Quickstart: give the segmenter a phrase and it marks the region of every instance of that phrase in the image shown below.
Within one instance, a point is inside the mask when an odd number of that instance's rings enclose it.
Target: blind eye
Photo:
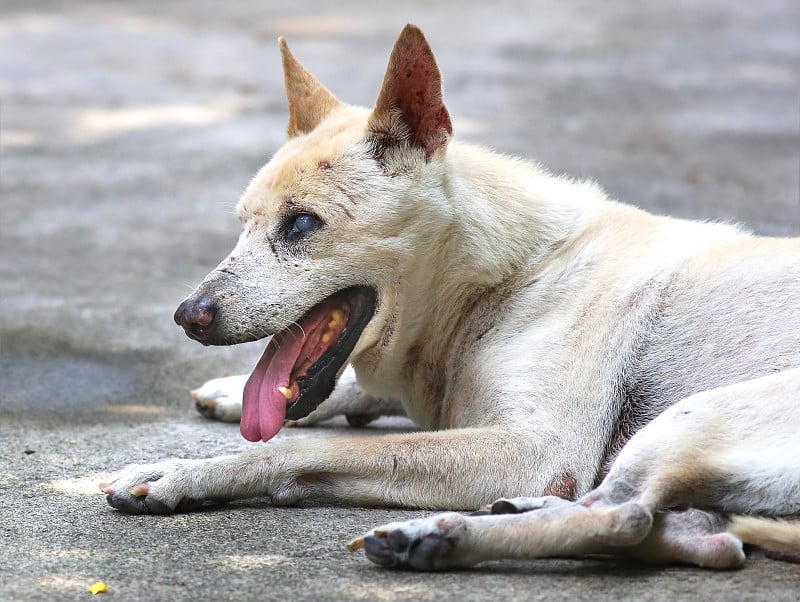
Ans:
[[[290,222],[291,226],[287,233],[287,239],[291,242],[298,240],[307,234],[322,227],[323,223],[321,219],[314,215],[309,213],[298,213]]]

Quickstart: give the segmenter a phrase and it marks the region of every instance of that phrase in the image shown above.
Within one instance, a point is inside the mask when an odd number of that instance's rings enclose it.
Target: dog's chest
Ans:
[[[407,414],[417,425],[427,430],[441,428],[441,411],[442,403],[447,387],[445,371],[441,363],[433,361],[428,352],[421,347],[412,347],[409,351],[404,370],[404,394],[401,401]]]

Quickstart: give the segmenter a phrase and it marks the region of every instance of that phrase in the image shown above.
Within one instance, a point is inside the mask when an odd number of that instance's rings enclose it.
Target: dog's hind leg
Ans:
[[[655,564],[680,563],[694,564],[700,567],[726,569],[739,567],[745,559],[741,540],[726,531],[729,520],[718,513],[689,508],[683,511],[660,512],[656,514],[653,527],[644,540],[635,546],[613,551],[644,562]]]
[[[743,559],[742,544],[737,538],[726,532],[730,520],[717,513],[690,508],[683,511],[657,512],[654,516],[653,527],[642,542],[629,548],[618,548],[615,552],[650,563],[685,562],[701,566],[726,568],[738,565]],[[559,498],[550,496],[539,498],[500,499],[474,515],[491,514],[516,514],[560,506],[568,506],[572,502]]]
[[[727,511],[792,515],[800,512],[800,445],[796,426],[800,420],[800,368],[792,370],[699,394],[677,403],[636,434],[622,451],[602,485],[574,503],[503,500],[497,511],[514,511],[542,507],[526,513],[482,516],[463,516],[451,513],[405,523],[394,523],[374,530],[351,544],[350,549],[364,548],[371,561],[384,566],[404,566],[426,570],[468,566],[490,559],[580,555],[590,553],[624,554],[652,562],[686,562],[714,568],[734,568],[744,561],[739,540],[726,532],[718,516],[694,510],[662,514],[657,511],[687,504]]]
[[[673,405],[635,435],[623,449],[597,492],[619,499],[630,499],[633,495],[645,506],[654,510],[687,504],[731,513],[788,516],[800,514],[800,441],[798,426],[800,422],[800,367],[767,376],[696,394]],[[585,496],[591,499],[595,492]]]

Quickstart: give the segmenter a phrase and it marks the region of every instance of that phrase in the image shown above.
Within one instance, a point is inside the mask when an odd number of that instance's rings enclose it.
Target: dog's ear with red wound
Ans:
[[[423,150],[427,161],[440,149],[444,149],[452,133],[451,119],[443,100],[441,75],[432,51],[421,30],[410,23],[402,31],[393,49],[380,93],[373,112],[369,120],[369,130],[374,140],[377,154],[382,155],[388,147],[399,145],[409,145]]]
[[[284,38],[280,37],[278,41],[281,54],[284,72],[285,86],[289,109],[288,137],[292,138],[312,131],[319,123],[342,103],[309,72],[302,65],[291,53]]]

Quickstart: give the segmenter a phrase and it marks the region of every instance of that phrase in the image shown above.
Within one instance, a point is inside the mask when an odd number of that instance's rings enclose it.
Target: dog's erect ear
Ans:
[[[384,148],[392,144],[404,143],[423,149],[427,160],[439,149],[446,145],[452,132],[452,126],[449,114],[443,100],[441,76],[432,51],[420,29],[410,23],[402,31],[393,49],[381,91],[369,121],[369,130],[376,139],[377,145]]]
[[[284,72],[285,84],[290,116],[287,135],[291,138],[310,132],[334,109],[340,105],[340,101],[311,74],[302,65],[291,53],[284,38],[280,37],[278,41],[281,53]]]

